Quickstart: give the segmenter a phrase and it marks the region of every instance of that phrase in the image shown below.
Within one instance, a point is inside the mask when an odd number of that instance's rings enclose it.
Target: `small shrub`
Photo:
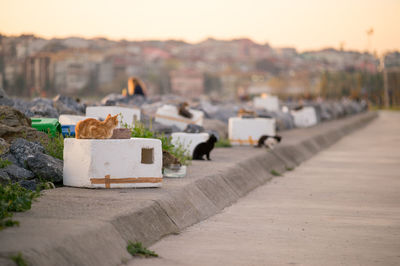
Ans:
[[[41,142],[45,149],[46,153],[47,154],[58,159],[63,160],[64,140],[64,138],[62,134],[58,132],[56,136],[53,136],[49,134],[49,139],[47,142],[43,141]]]
[[[142,243],[138,242],[135,243],[129,242],[127,247],[127,251],[133,256],[153,257],[158,257],[158,254],[157,254],[153,251],[146,249],[148,248],[143,247]]]
[[[182,165],[189,165],[192,159],[192,157],[189,153],[188,150],[183,144],[179,143],[177,145],[173,145],[171,149],[170,148],[170,153],[176,157]]]
[[[22,258],[22,254],[20,253],[16,254],[18,255],[11,256],[11,260],[13,260],[16,264],[18,266],[27,266],[27,264],[23,257]]]
[[[137,121],[134,126],[129,126],[126,124],[122,125],[126,128],[131,129],[132,137],[139,138],[151,138],[160,139],[162,143],[162,150],[169,152],[177,158],[181,164],[185,165],[189,164],[191,160],[191,156],[188,152],[187,148],[182,145],[173,145],[171,142],[171,137],[168,137],[163,134],[157,134],[144,126],[146,125]]]
[[[289,171],[293,171],[295,169],[292,167],[286,167],[286,170]]]
[[[281,174],[277,171],[273,169],[269,172],[273,175],[276,176],[281,176]]]
[[[13,214],[12,212],[22,212],[30,209],[31,207],[32,200],[40,195],[39,192],[33,192],[22,187],[17,183],[14,184],[0,185],[0,231],[6,227],[14,226],[19,224],[18,221],[13,221],[11,218]]]
[[[6,159],[4,159],[0,158],[0,169],[3,168],[4,168],[12,164],[12,162],[11,162]]]
[[[232,147],[232,145],[230,143],[229,139],[222,138],[217,142],[215,143],[215,147],[218,148],[225,148]]]

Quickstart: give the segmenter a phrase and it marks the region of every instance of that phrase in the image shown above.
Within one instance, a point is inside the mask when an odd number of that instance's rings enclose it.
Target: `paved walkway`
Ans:
[[[159,253],[160,258],[152,259],[134,259],[129,262],[129,266],[140,265],[334,265],[400,265],[400,112],[382,112],[380,117],[363,129],[344,138],[336,144],[282,177],[273,179],[270,183],[258,188],[235,204],[216,216],[187,229],[180,234],[166,237],[149,248]]]

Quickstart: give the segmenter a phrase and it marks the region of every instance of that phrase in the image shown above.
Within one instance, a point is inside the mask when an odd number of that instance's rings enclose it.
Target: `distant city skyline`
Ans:
[[[33,1],[25,0],[0,0],[0,33],[8,35],[33,34],[46,38],[61,37],[81,37],[86,38],[103,37],[114,40],[159,40],[174,39],[194,43],[208,38],[223,39],[249,38],[259,43],[268,43],[274,47],[293,47],[301,51],[328,48],[355,50],[381,53],[387,51],[400,50],[400,1],[396,0],[343,0],[331,1],[305,0],[297,1],[289,0],[275,1],[249,0],[213,1],[209,0],[197,1],[172,0],[168,1],[155,0],[141,1],[118,0],[110,1],[90,0],[82,1],[72,0],[65,2],[42,0]],[[367,32],[371,27],[374,31],[368,40]]]

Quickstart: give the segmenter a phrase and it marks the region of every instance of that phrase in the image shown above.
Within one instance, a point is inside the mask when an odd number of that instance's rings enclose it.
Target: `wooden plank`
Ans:
[[[105,188],[110,188],[110,184],[114,184],[133,183],[158,183],[162,182],[162,178],[144,177],[146,178],[141,177],[137,178],[110,178],[108,174],[105,178],[91,178],[90,180],[92,184],[105,184]]]

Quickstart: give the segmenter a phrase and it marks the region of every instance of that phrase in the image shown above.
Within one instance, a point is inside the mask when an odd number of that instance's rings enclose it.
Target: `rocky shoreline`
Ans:
[[[70,97],[59,95],[52,99],[36,98],[30,101],[8,97],[4,91],[0,91],[0,160],[5,163],[3,168],[0,168],[0,183],[17,182],[22,186],[35,191],[37,185],[43,182],[50,182],[61,185],[63,176],[63,161],[46,154],[45,146],[49,141],[48,135],[31,127],[31,117],[39,117],[58,118],[60,114],[84,115],[87,104],[78,101]],[[212,102],[207,100],[190,101],[191,108],[203,111],[205,115],[204,126],[188,127],[185,132],[215,132],[221,139],[226,139],[228,135],[228,119],[235,116],[240,108],[251,110],[259,117],[271,117],[276,119],[277,131],[289,130],[295,128],[294,120],[290,113],[281,110],[275,111],[267,111],[263,109],[255,109],[251,102],[225,103]],[[157,108],[165,104],[177,104],[187,100],[175,95],[166,95],[146,98],[141,96],[127,97],[116,94],[111,94],[93,105],[116,105],[140,108],[142,113],[141,122],[151,127],[154,132],[168,134],[180,131],[176,126],[166,126],[152,121]],[[363,112],[368,109],[366,103],[345,99],[341,101],[319,102],[314,101],[304,102],[303,106],[313,106],[316,112],[318,123],[336,119]],[[290,110],[298,107],[298,103],[290,102],[285,102],[284,105]]]

